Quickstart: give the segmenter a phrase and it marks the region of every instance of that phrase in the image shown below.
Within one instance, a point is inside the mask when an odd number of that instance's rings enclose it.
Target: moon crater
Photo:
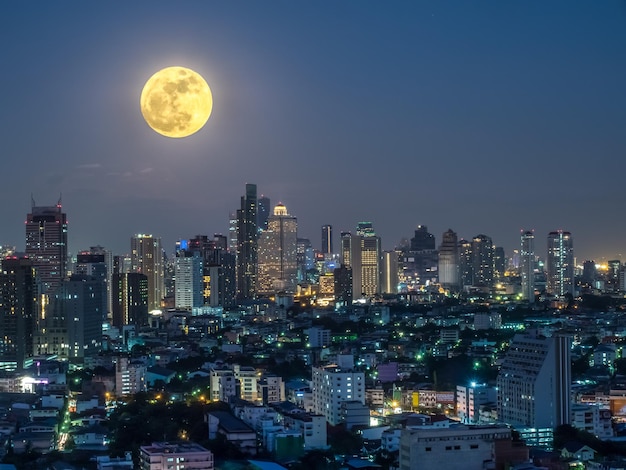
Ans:
[[[213,101],[211,91],[205,80],[196,72],[187,68],[175,66],[163,69],[155,73],[146,83],[141,94],[140,103],[142,114],[147,123],[153,130],[162,135],[173,138],[182,138],[193,134],[203,127],[211,114]]]

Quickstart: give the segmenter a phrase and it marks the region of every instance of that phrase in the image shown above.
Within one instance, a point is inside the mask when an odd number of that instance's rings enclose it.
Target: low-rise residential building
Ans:
[[[208,450],[198,444],[187,441],[182,442],[157,442],[147,446],[140,446],[140,470],[181,470],[185,469],[204,470],[213,470],[214,466],[214,461],[213,454]]]

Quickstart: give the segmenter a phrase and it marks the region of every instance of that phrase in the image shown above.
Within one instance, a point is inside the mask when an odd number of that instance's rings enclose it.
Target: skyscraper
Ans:
[[[112,314],[112,291],[113,253],[100,246],[96,246],[84,251],[79,252],[76,259],[76,264],[74,268],[74,274],[90,276],[100,280],[104,284],[103,288],[105,294],[103,300],[104,305],[101,311],[103,314],[103,321]]]
[[[262,231],[258,244],[258,294],[270,294],[282,291],[294,293],[297,281],[298,266],[297,261],[297,219],[289,214],[285,205],[279,203],[275,206],[273,215],[269,216],[266,230]]]
[[[551,337],[544,337],[534,333],[524,333],[515,335],[505,356],[497,379],[498,395],[498,419],[503,422],[520,428],[551,429],[563,424],[569,424],[571,411],[571,371],[570,354],[571,340],[566,336],[558,335]]]
[[[459,291],[459,251],[457,234],[449,228],[443,235],[441,244],[438,251],[438,266],[439,282],[444,288],[453,291]]]
[[[160,309],[161,305],[161,301],[165,296],[163,256],[160,238],[153,237],[152,235],[138,234],[131,238],[131,254],[132,272],[141,273],[147,277],[148,285],[148,310]]]
[[[146,326],[148,322],[148,280],[145,274],[134,272],[129,273],[119,272],[113,273],[113,297],[114,301],[113,305],[112,320],[113,326],[121,328],[126,325]]]
[[[342,233],[341,243],[342,245],[342,264],[347,268],[352,268],[352,273],[353,287],[352,291],[355,297],[370,296],[381,293],[380,285],[381,279],[381,262],[382,258],[381,245],[381,239],[376,235],[371,222],[360,222],[357,227],[357,235],[353,235],[349,232]]]
[[[175,308],[191,310],[196,307],[200,307],[204,306],[203,287],[204,262],[201,250],[187,249],[180,249],[176,252],[175,265]]]
[[[561,230],[549,232],[548,238],[547,259],[547,286],[548,292],[558,296],[564,296],[568,294],[574,295],[574,265],[573,242],[571,233]]]
[[[473,279],[473,286],[482,287],[493,287],[494,281],[494,247],[491,238],[483,234],[479,234],[473,238],[471,247],[472,251]]]
[[[395,251],[384,251],[382,255],[382,265],[381,288],[381,293],[386,294],[398,294],[398,253]]]
[[[237,212],[237,268],[236,272],[237,286],[237,297],[239,301],[252,299],[256,296],[257,278],[258,242],[257,213],[257,188],[255,184],[246,184],[246,195],[241,197],[241,207]]]
[[[33,265],[37,270],[42,287],[42,293],[51,294],[60,286],[61,282],[67,273],[67,215],[63,213],[60,199],[56,206],[35,206],[34,200],[31,209],[31,213],[27,214],[26,227],[26,254],[31,260]]]
[[[418,284],[424,285],[437,279],[438,259],[438,255],[436,249],[436,243],[434,235],[428,232],[427,226],[423,225],[418,225],[414,233],[414,237],[410,241],[410,246],[408,254],[406,258],[405,267]]]
[[[535,296],[534,292],[535,288],[534,278],[535,274],[534,232],[530,231],[523,231],[521,237],[521,267],[522,289],[522,298],[530,302],[534,302]]]
[[[322,225],[321,240],[322,244],[321,249],[322,254],[332,254],[333,252],[332,225]]]
[[[32,260],[25,258],[12,257],[2,260],[2,271],[0,275],[0,369],[9,370],[22,370],[32,364],[33,350],[33,338],[38,310],[39,288],[36,278],[36,273]]]
[[[271,214],[271,203],[270,198],[263,195],[261,195],[258,199],[257,224],[257,228],[259,231],[267,229],[268,219]]]

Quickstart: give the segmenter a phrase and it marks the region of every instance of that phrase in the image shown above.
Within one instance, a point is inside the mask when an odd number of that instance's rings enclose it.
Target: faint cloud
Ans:
[[[87,164],[82,164],[77,166],[77,168],[82,169],[95,169],[100,168],[103,166],[99,163],[85,163]]]
[[[145,174],[153,172],[154,170],[153,168],[149,167],[150,168],[145,168],[141,170],[140,171],[141,174]]]

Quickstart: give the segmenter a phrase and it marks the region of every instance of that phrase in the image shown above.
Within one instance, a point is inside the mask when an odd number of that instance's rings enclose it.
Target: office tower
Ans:
[[[505,356],[497,378],[498,396],[498,420],[519,428],[552,429],[563,424],[569,424],[571,411],[571,371],[570,354],[571,340],[566,336],[558,335],[551,337],[544,337],[534,333],[524,333],[515,335]]]
[[[39,286],[33,262],[30,258],[19,258],[15,256],[2,260],[2,270],[0,274],[0,369],[7,370],[23,370],[32,364],[33,350],[33,339],[39,308]]]
[[[270,217],[271,213],[271,203],[269,198],[263,195],[258,198],[257,225],[258,232],[259,231],[267,229],[268,218]]]
[[[328,423],[333,426],[337,425],[342,421],[341,412],[342,403],[355,401],[365,404],[365,381],[363,372],[357,372],[350,368],[341,368],[336,365],[331,365],[322,367],[312,367],[312,381],[313,409],[314,413],[325,416]]]
[[[534,241],[534,235],[533,231],[523,231],[521,235],[521,248],[520,253],[521,261],[522,298],[532,303],[535,299],[535,264]]]
[[[557,296],[574,295],[574,266],[573,243],[571,233],[566,231],[558,230],[549,233],[548,237],[547,260],[547,286],[548,292]]]
[[[60,199],[56,206],[35,206],[34,200],[30,212],[27,216],[26,225],[26,254],[32,261],[33,265],[37,270],[44,294],[52,294],[60,286],[62,279],[67,275],[67,215],[63,213]]]
[[[464,288],[473,285],[473,271],[472,244],[469,240],[461,239],[458,244],[459,254],[459,273],[461,288]]]
[[[237,296],[238,300],[248,300],[253,299],[256,295],[258,248],[257,209],[257,188],[255,184],[246,184],[246,195],[241,197],[241,207],[237,212],[237,268],[236,272],[237,286]]]
[[[606,282],[605,291],[610,292],[617,292],[620,290],[621,280],[621,260],[610,260],[607,262],[608,270],[606,278]]]
[[[418,225],[414,233],[414,237],[410,239],[409,249],[405,256],[404,263],[405,272],[418,284],[423,285],[437,280],[438,256],[436,248],[436,243],[434,235],[428,232],[427,226],[423,225]]]
[[[131,238],[131,252],[132,272],[141,273],[146,276],[148,283],[148,307],[149,311],[161,308],[161,301],[165,297],[163,252],[161,245],[161,239],[145,234],[138,234]]]
[[[202,280],[203,302],[204,306],[230,308],[235,305],[236,295],[236,254],[228,249],[229,243],[227,237],[221,234],[215,234],[211,240],[205,235],[199,235],[189,240],[188,250],[201,252],[202,262]]]
[[[352,293],[359,297],[366,297],[380,294],[381,262],[381,239],[376,235],[371,222],[359,222],[357,226],[357,235],[353,235],[349,232],[343,232],[341,238],[341,246],[342,264],[347,268],[351,268],[353,284]]]
[[[176,251],[175,264],[175,307],[179,309],[186,309],[190,311],[195,308],[204,306],[203,285],[204,266],[202,253],[198,250],[180,249]]]
[[[493,265],[494,281],[504,278],[505,273],[506,269],[506,259],[504,249],[503,247],[494,246],[493,253]]]
[[[104,285],[103,289],[105,293],[103,300],[104,305],[101,310],[103,313],[103,320],[106,320],[112,314],[112,305],[113,301],[112,292],[113,254],[99,245],[83,251],[79,252],[76,259],[76,264],[74,268],[74,274],[90,276],[100,280]]]
[[[459,290],[459,250],[457,234],[449,228],[442,236],[442,241],[438,251],[438,267],[439,283],[446,289],[456,292]]]
[[[65,279],[52,297],[49,311],[37,334],[36,347],[38,355],[53,355],[61,359],[82,359],[86,356],[95,355],[100,352],[102,343],[102,324],[105,317],[103,310],[106,306],[106,299],[105,284],[100,277],[78,274],[73,274],[69,279]]]
[[[334,269],[333,273],[334,283],[334,292],[335,302],[337,306],[342,307],[351,306],[353,301],[353,294],[352,290],[353,286],[352,269],[342,264],[340,267]]]
[[[494,286],[494,247],[491,238],[485,235],[481,234],[476,236],[472,240],[471,251],[473,271],[473,281],[472,285],[476,287],[484,287],[489,288]]]
[[[112,317],[113,326],[121,328],[126,325],[146,326],[148,323],[148,314],[149,310],[148,305],[148,279],[145,274],[133,272],[129,273],[119,272],[114,272],[113,277],[113,300],[114,298]]]
[[[399,266],[398,259],[398,253],[394,251],[384,251],[382,257],[382,269],[381,292],[384,294],[398,294],[398,270]]]
[[[237,213],[236,211],[229,214],[228,245],[228,250],[234,254],[238,253],[237,252],[238,234],[237,230],[238,224]]]
[[[322,240],[321,251],[324,254],[333,254],[333,246],[332,229],[332,225],[324,225],[322,227],[321,242]]]
[[[268,218],[267,229],[262,232],[258,242],[258,282],[257,293],[266,295],[286,291],[294,294],[297,281],[297,218],[289,215],[286,206],[279,203],[274,208],[273,215]]]
[[[313,283],[317,283],[319,279],[319,271],[315,271],[315,257],[316,255],[312,247],[310,240],[305,238],[297,238],[297,280],[300,282]]]

